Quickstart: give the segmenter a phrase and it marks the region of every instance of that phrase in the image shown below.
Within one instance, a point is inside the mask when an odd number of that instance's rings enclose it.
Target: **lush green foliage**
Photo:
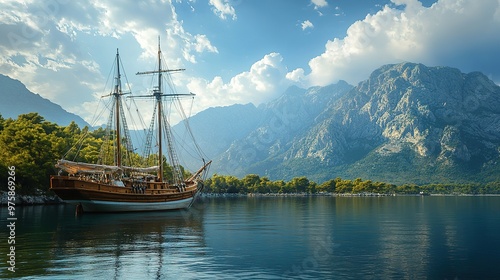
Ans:
[[[106,133],[102,128],[89,132],[87,127],[80,129],[77,124],[73,122],[65,128],[47,121],[37,113],[21,114],[16,120],[10,119],[3,119],[0,115],[0,182],[1,190],[7,190],[7,171],[9,166],[16,166],[16,191],[21,194],[31,194],[48,191],[50,176],[59,172],[54,166],[58,159],[64,158],[75,161],[93,163],[98,163]],[[137,153],[130,153],[125,156],[132,163],[145,162]],[[171,167],[165,164],[165,179],[171,177]],[[112,155],[104,159],[104,164],[111,164],[113,160]],[[107,148],[112,150],[113,146]]]
[[[49,175],[56,172],[54,166],[55,160],[61,158],[63,152],[69,148],[76,134],[72,129],[76,129],[78,125],[74,124],[67,127],[60,127],[55,124],[45,121],[43,117],[35,113],[31,113],[18,116],[16,120],[0,118],[0,177],[2,189],[6,189],[7,175],[6,169],[10,166],[15,166],[16,170],[16,184],[18,193],[33,193],[35,189],[47,190],[49,183]]]
[[[215,175],[205,181],[205,192],[212,193],[236,193],[245,194],[249,193],[274,194],[299,193],[308,193],[312,194],[319,193],[354,194],[370,193],[385,194],[419,194],[422,192],[426,194],[500,194],[500,182],[489,183],[485,185],[463,184],[437,184],[423,185],[407,184],[398,186],[391,184],[380,182],[374,182],[358,178],[354,180],[344,180],[338,177],[324,182],[319,185],[305,177],[296,177],[286,183],[283,180],[271,181],[266,177],[260,177],[254,174],[250,174],[241,179],[231,176]]]

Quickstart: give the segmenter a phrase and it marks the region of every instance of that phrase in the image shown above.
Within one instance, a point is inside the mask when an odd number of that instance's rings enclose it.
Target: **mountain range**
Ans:
[[[210,155],[214,160],[212,172],[242,176],[253,173],[275,180],[280,179],[287,180],[301,175],[320,182],[338,177],[345,178],[359,178],[398,184],[457,183],[486,182],[500,180],[500,169],[498,165],[500,152],[500,87],[481,72],[463,73],[457,69],[448,67],[433,67],[412,63],[403,63],[383,66],[376,70],[365,80],[354,86],[342,81],[330,86],[305,89],[291,87],[275,100],[257,107],[250,104],[244,106],[246,111],[239,111],[242,105],[210,109],[210,115],[219,117],[212,119],[204,112],[194,116],[191,121],[193,132],[201,128],[198,123],[211,133],[201,148],[211,146]],[[217,128],[210,125],[217,122]]]
[[[242,177],[248,174],[257,174],[273,180],[287,180],[302,176],[319,183],[335,178],[372,180],[398,184],[463,183],[500,181],[500,87],[480,72],[464,73],[457,69],[448,67],[428,67],[422,64],[410,63],[383,65],[371,73],[369,77],[355,86],[343,81],[324,87],[313,87],[305,89],[294,86],[289,88],[278,98],[257,107],[252,104],[239,104],[223,107],[209,108],[189,118],[189,126],[206,158],[213,160],[212,173]],[[0,75],[0,95],[4,101],[0,105],[1,116],[15,118],[18,114],[36,111],[50,121],[65,125],[73,120],[81,126],[88,125],[79,117],[65,111],[59,106],[29,91],[19,81]],[[193,171],[199,167],[199,162],[195,163],[190,151],[179,148],[178,152],[183,164]],[[187,132],[186,127],[180,123],[173,127],[175,137],[183,137]]]
[[[79,116],[68,112],[58,105],[28,90],[25,85],[19,81],[4,75],[0,74],[0,97],[2,101],[0,104],[0,113],[3,118],[11,118],[16,119],[18,115],[33,112],[37,112],[48,121],[56,123],[60,125],[67,125],[74,121],[81,127],[88,126],[90,125]]]

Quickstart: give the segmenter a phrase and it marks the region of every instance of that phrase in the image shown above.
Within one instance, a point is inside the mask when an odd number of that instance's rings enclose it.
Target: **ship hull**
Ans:
[[[84,212],[122,212],[155,211],[182,209],[189,208],[194,201],[200,190],[196,181],[187,182],[185,187],[181,189],[171,186],[165,183],[155,182],[150,182],[137,186],[132,182],[127,182],[122,186],[111,185],[106,183],[83,180],[77,177],[63,176],[51,176],[51,190],[65,202],[82,206]]]
[[[81,204],[84,212],[133,212],[156,211],[161,211],[183,209],[187,209],[191,204],[194,198],[188,198],[180,200],[165,202],[144,202],[140,203],[136,202],[119,202],[96,200],[63,200],[67,203],[77,205]]]

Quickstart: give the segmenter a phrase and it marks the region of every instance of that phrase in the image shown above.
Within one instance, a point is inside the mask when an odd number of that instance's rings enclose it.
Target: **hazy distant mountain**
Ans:
[[[90,125],[84,121],[81,117],[66,111],[60,106],[44,98],[37,94],[30,92],[20,81],[12,79],[7,76],[0,74],[0,114],[5,118],[11,118],[15,119],[18,115],[32,112],[36,112],[43,116],[47,121],[54,122],[60,125],[65,126],[74,121],[81,127]]]
[[[278,99],[258,108],[259,113],[241,116],[240,120],[259,120],[259,124],[243,138],[241,130],[224,152],[215,158],[213,171],[240,176],[250,173],[255,173],[275,179],[288,179],[298,176],[306,176],[319,182],[337,177],[370,179],[398,183],[463,182],[500,180],[499,154],[500,148],[500,88],[484,75],[477,72],[465,74],[456,69],[447,67],[427,67],[421,64],[404,63],[395,65],[386,65],[374,71],[368,79],[353,87],[344,82],[326,87],[316,87],[305,90],[295,87],[290,88]],[[215,130],[222,134],[221,129],[229,132],[234,129],[222,125]],[[204,119],[207,123],[205,129],[210,130],[209,119]],[[222,143],[216,150],[223,150]]]
[[[259,114],[262,118],[260,124],[244,138],[236,141],[222,154],[215,159],[214,169],[222,173],[243,176],[248,173],[267,174],[285,160],[284,155],[288,150],[293,149],[298,138],[306,133],[316,122],[318,115],[350,90],[352,86],[343,81],[337,84],[325,87],[314,87],[307,90],[296,87],[290,87],[280,98],[259,107]]]
[[[226,150],[231,144],[234,141],[242,138],[255,129],[261,118],[258,110],[252,103],[244,105],[238,104],[230,106],[209,108],[197,114],[189,119],[189,125],[197,142],[208,159],[213,159]],[[183,160],[182,164],[188,167],[193,171],[200,167],[200,163],[195,151],[184,148],[193,146],[190,139],[186,134],[187,132],[185,123],[181,122],[173,127],[174,135],[182,143],[181,147],[177,147],[179,157]]]

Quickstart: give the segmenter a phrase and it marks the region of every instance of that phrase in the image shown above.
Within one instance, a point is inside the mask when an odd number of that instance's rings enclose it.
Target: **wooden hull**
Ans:
[[[125,181],[125,186],[119,186],[82,179],[77,177],[63,176],[52,176],[50,189],[64,201],[69,203],[82,205],[84,212],[119,212],[142,211],[156,211],[189,208],[196,198],[200,190],[196,181],[186,182],[186,186],[180,190],[165,183],[157,182],[149,182],[138,185]]]

